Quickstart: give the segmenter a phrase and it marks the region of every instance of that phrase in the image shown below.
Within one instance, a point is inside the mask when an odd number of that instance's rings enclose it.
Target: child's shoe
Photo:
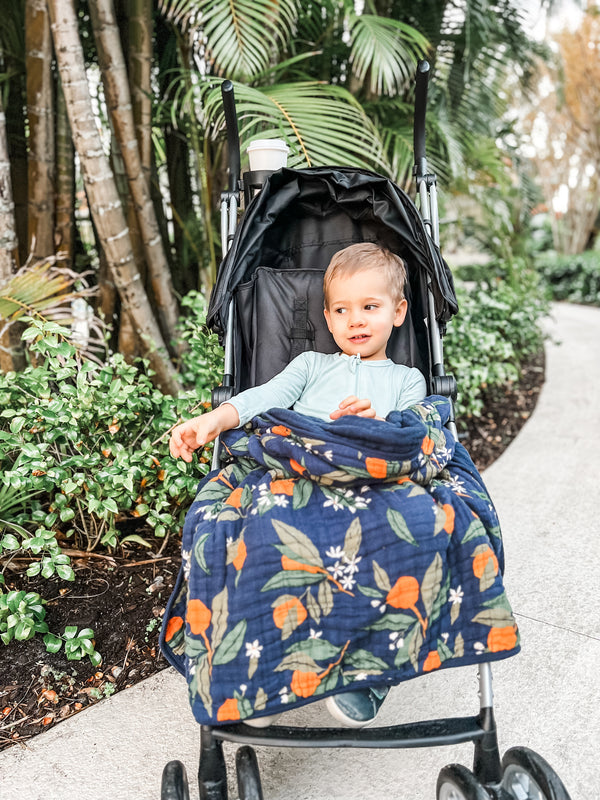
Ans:
[[[276,714],[274,715],[270,715],[259,717],[253,717],[243,720],[243,723],[252,727],[259,728],[264,728],[268,727],[277,721],[281,714]]]
[[[346,726],[360,728],[373,721],[376,717],[389,691],[389,686],[381,686],[356,690],[331,696],[326,699],[326,707],[331,715]]]

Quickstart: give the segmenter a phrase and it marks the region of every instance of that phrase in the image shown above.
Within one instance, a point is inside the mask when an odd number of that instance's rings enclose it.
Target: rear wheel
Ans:
[[[458,764],[453,764],[445,767],[439,773],[437,784],[437,800],[491,800],[491,797],[485,788],[477,779],[470,770],[463,766]]]
[[[236,765],[239,800],[263,800],[263,796],[259,769],[255,751],[250,746],[243,746],[238,749],[236,753]]]
[[[189,800],[189,792],[187,776],[185,766],[179,761],[175,760],[168,763],[164,768],[162,776],[161,793],[161,800]]]
[[[549,764],[539,755],[526,747],[515,747],[507,751],[502,759],[503,775],[501,786],[511,800],[570,800],[569,794],[558,776]]]

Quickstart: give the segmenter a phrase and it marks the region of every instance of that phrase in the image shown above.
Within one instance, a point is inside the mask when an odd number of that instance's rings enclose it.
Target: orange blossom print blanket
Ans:
[[[451,409],[446,398],[433,396],[403,412],[391,412],[385,422],[348,416],[329,423],[277,408],[222,437],[222,466],[202,480],[184,526],[182,568],[165,616],[160,643],[167,658],[187,679],[192,710],[199,723],[211,725],[279,712],[337,692],[373,685],[392,684],[439,669],[507,657],[519,651],[519,634],[502,584],[503,558],[499,522],[482,480],[463,446],[444,427]]]

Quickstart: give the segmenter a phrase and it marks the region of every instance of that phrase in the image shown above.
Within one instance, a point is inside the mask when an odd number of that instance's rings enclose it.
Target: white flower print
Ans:
[[[245,642],[246,651],[245,655],[249,658],[260,658],[263,648],[260,644],[258,638],[252,642]]]
[[[279,695],[281,696],[281,703],[283,704],[287,704],[289,700],[289,690],[287,686],[283,686],[279,691]]]
[[[343,509],[344,507],[340,497],[335,495],[326,500],[323,504],[323,508],[332,507],[335,511]]]
[[[464,592],[462,590],[460,585],[456,590],[454,589],[449,589],[449,600],[453,605],[457,604],[461,604],[464,596]]]
[[[322,637],[323,633],[322,631],[315,631],[314,629],[310,628],[310,633],[309,638],[312,639],[318,639]]]
[[[390,642],[389,646],[389,650],[393,650],[398,649],[404,645],[404,638],[400,636],[400,632],[391,632],[389,635]]]
[[[344,555],[345,570],[346,574],[351,575],[359,572],[358,562],[362,560],[361,556],[354,555],[350,560]]]
[[[345,574],[341,579],[341,583],[342,587],[346,590],[351,590],[355,587],[356,582],[351,575]]]
[[[371,601],[371,606],[378,609],[380,613],[384,613],[386,609],[386,605],[385,601],[381,601],[376,599],[372,600]]]
[[[344,576],[344,568],[340,561],[338,561],[333,565],[327,567],[328,571],[331,572],[334,579],[338,579]]]
[[[335,547],[331,547],[326,551],[326,555],[331,558],[340,559],[345,558],[345,552],[340,545]]]

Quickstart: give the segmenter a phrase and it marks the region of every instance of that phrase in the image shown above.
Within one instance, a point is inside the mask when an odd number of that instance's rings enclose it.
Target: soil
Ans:
[[[112,555],[79,553],[70,555],[76,581],[46,580],[25,577],[26,564],[13,564],[14,570],[6,573],[7,587],[36,591],[48,599],[46,620],[52,632],[62,632],[66,625],[77,625],[79,629],[89,627],[94,630],[96,646],[103,659],[99,667],[94,667],[89,660],[68,661],[62,650],[55,654],[47,654],[40,635],[26,642],[11,642],[9,646],[0,645],[0,750],[15,744],[25,747],[30,738],[117,691],[127,688],[165,668],[167,664],[158,647],[158,636],[162,617],[179,569],[180,555],[179,541],[172,539],[157,557],[142,549]],[[544,358],[542,352],[525,365],[521,382],[485,396],[485,411],[481,417],[463,422],[466,428],[459,436],[481,471],[495,460],[515,437],[534,409],[544,378]]]

